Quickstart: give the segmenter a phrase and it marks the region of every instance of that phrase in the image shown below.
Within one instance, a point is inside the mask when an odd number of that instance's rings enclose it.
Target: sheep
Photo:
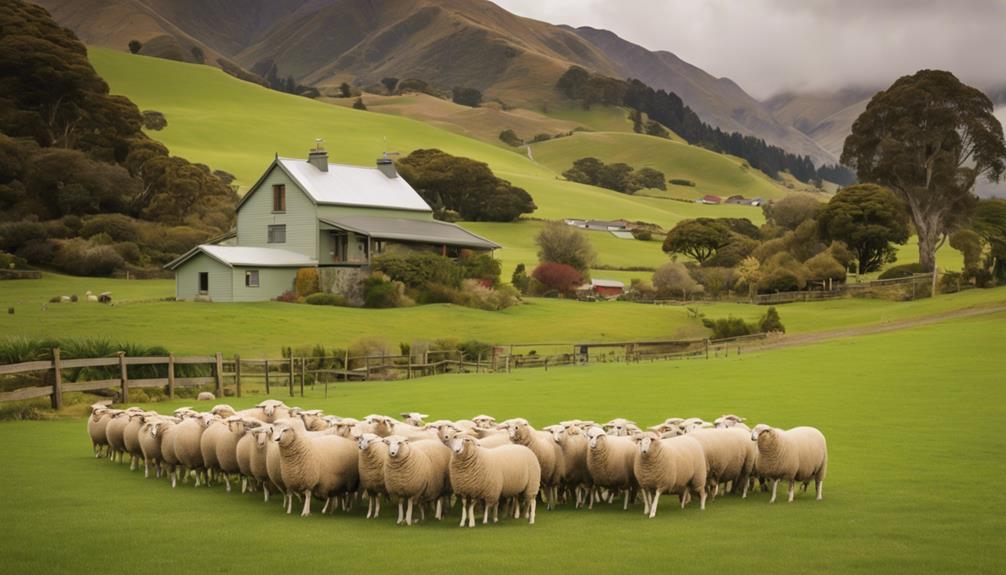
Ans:
[[[300,419],[290,419],[274,425],[272,439],[279,448],[282,477],[290,494],[299,493],[304,495],[304,505],[301,516],[310,516],[312,496],[324,499],[325,503],[322,514],[328,509],[333,497],[352,493],[357,489],[358,481],[357,452],[351,441],[333,434],[310,436]],[[287,503],[287,513],[292,513],[292,496]]]
[[[111,292],[102,292],[98,297],[98,302],[106,304],[111,304],[112,302]]]
[[[411,440],[402,436],[392,435],[381,440],[388,446],[388,459],[385,466],[385,484],[388,494],[399,498],[397,524],[404,522],[408,525],[413,525],[412,514],[414,505],[423,505],[428,502],[437,501],[435,517],[440,520],[443,515],[443,498],[451,493],[451,487],[449,475],[450,449],[437,440]],[[407,502],[407,510],[403,513],[403,507]]]
[[[700,429],[685,435],[698,441],[702,446],[707,468],[707,490],[713,498],[718,494],[720,484],[731,483],[735,486],[744,486],[742,497],[746,497],[748,480],[755,462],[756,454],[748,433],[740,429]]]
[[[206,391],[202,391],[196,397],[197,401],[212,401],[216,399],[215,395],[211,392]]]
[[[561,448],[548,432],[536,430],[524,419],[518,418],[509,421],[505,424],[510,436],[510,442],[530,448],[538,459],[541,467],[541,482],[547,497],[547,509],[552,510],[557,503],[558,489],[564,473],[563,466],[565,462]]]
[[[455,437],[462,436],[468,436],[479,439],[481,446],[487,448],[497,447],[511,444],[509,435],[506,431],[500,430],[467,429],[461,430],[455,427],[446,427],[439,432],[439,436],[441,440],[445,445],[449,445],[451,440]]]
[[[818,429],[811,427],[798,427],[787,430],[772,427],[765,424],[758,424],[751,432],[751,440],[757,442],[758,450],[757,470],[759,474],[772,482],[772,492],[770,503],[775,503],[778,482],[785,478],[788,482],[788,502],[794,502],[794,484],[798,481],[806,485],[812,478],[815,482],[816,500],[823,500],[823,483],[827,469],[827,445],[825,437]]]
[[[481,414],[472,418],[472,420],[475,424],[477,428],[482,429],[493,429],[496,424],[496,419],[488,415]]]
[[[108,406],[100,403],[96,403],[91,406],[91,414],[87,422],[87,430],[92,443],[92,448],[96,459],[102,456],[102,448],[107,448],[108,444],[106,431],[108,422],[111,420],[110,410]]]
[[[295,415],[304,422],[305,428],[309,431],[321,431],[329,429],[330,425],[324,418],[322,410],[314,409],[316,410],[299,410]],[[293,413],[292,408],[290,413]]]
[[[106,427],[106,435],[108,442],[110,460],[114,462],[117,454],[120,462],[125,451],[125,447],[123,438],[125,429],[129,422],[129,415],[135,412],[139,412],[139,408],[129,408],[129,410],[116,410]]]
[[[586,436],[574,422],[566,422],[544,428],[552,434],[554,440],[560,447],[564,461],[561,483],[564,488],[573,491],[575,498],[575,507],[580,509],[585,503],[588,486],[592,483],[586,460],[588,445]]]
[[[177,422],[173,421],[169,424],[161,421],[160,425],[151,427],[151,434],[160,435],[160,450],[161,460],[170,477],[172,488],[176,487],[178,475],[178,470],[181,465],[175,450],[175,440],[178,434],[180,424],[185,420],[178,420]]]
[[[271,446],[277,450],[277,463],[278,461],[278,448],[271,440],[272,424],[263,424],[262,426],[252,429],[250,433],[254,440],[249,460],[251,477],[262,484],[264,501],[268,502],[270,494],[270,486],[277,490],[281,489],[271,480],[268,465],[268,453]]]
[[[209,413],[187,418],[173,428],[175,432],[173,440],[174,455],[180,465],[186,468],[186,478],[189,471],[195,472],[196,476],[195,486],[199,486],[201,482],[205,482],[205,473],[206,469],[201,448],[201,439],[204,432],[209,427],[215,416]]]
[[[423,420],[429,417],[429,415],[416,412],[403,412],[399,414],[403,419],[405,423],[418,427],[422,427],[424,424]]]
[[[85,292],[86,301],[91,302],[98,302],[98,296],[95,295],[89,290]]]
[[[123,443],[125,450],[130,456],[130,472],[135,469],[138,462],[144,457],[139,442],[139,434],[146,417],[151,416],[157,416],[156,412],[133,412],[128,415],[129,420],[123,431]]]
[[[267,399],[254,406],[259,411],[249,410],[256,414],[252,416],[267,423],[272,423],[289,418],[289,408],[280,400]]]
[[[384,416],[368,416],[373,426],[372,433],[382,437],[388,437],[392,435],[396,435],[415,440],[419,440],[434,439],[440,441],[436,431],[431,429],[425,429],[397,421],[390,417]]]
[[[615,418],[604,424],[602,426],[608,434],[616,436],[630,436],[633,428],[638,431],[635,422],[622,418]]]
[[[451,455],[449,468],[450,482],[455,493],[462,497],[463,511],[460,526],[464,527],[466,519],[470,528],[475,526],[474,508],[477,500],[482,500],[484,507],[483,524],[487,524],[490,507],[494,510],[494,523],[498,520],[499,501],[506,498],[517,498],[521,500],[515,512],[519,516],[521,507],[525,508],[529,524],[535,524],[536,499],[540,486],[541,469],[537,457],[529,448],[521,445],[509,445],[488,449],[480,446],[478,440],[470,436],[459,436],[451,440]]]
[[[256,441],[255,437],[250,433],[253,427],[247,427],[243,431],[235,447],[235,455],[238,471],[241,475],[242,493],[249,491],[254,491],[256,484],[252,473],[251,460]]]
[[[224,431],[216,436],[214,444],[214,452],[213,457],[216,462],[217,469],[223,473],[227,493],[231,491],[231,485],[229,475],[242,473],[238,460],[238,444],[245,435],[246,430],[255,426],[259,423],[255,420],[247,421],[240,416],[236,415],[227,418],[224,423]],[[210,433],[210,428],[203,435],[204,440]],[[242,482],[243,492],[246,485],[246,481]]]
[[[368,499],[368,507],[367,518],[377,518],[380,510],[380,496],[388,494],[385,484],[385,465],[388,458],[387,445],[382,441],[380,436],[370,433],[364,433],[357,438],[358,456],[358,462],[360,489]]]
[[[210,412],[207,427],[200,437],[200,450],[203,466],[207,473],[207,484],[213,480],[213,476],[221,471],[218,460],[216,447],[219,439],[228,434],[228,425],[225,420],[211,413]],[[229,480],[227,491],[230,491]]]
[[[691,434],[662,440],[655,432],[648,432],[636,437],[637,450],[634,457],[633,472],[643,493],[644,503],[644,513],[651,519],[655,517],[658,506],[660,495],[665,492],[679,494],[682,508],[688,501],[689,491],[697,493],[700,499],[700,509],[705,510],[707,476],[706,475],[706,459],[701,445]]]
[[[630,498],[634,499],[637,484],[633,470],[636,448],[635,443],[631,438],[607,435],[602,427],[594,426],[587,430],[588,445],[587,458],[587,465],[594,485],[612,490],[625,490],[623,509],[627,509]],[[596,494],[592,490],[588,507],[592,509]]]
[[[726,414],[714,420],[715,427],[721,429],[726,428],[737,427],[749,432],[750,432],[750,428],[744,424],[745,418],[730,414]]]

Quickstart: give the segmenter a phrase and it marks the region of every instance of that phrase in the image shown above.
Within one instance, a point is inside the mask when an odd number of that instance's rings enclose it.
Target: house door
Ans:
[[[209,276],[208,272],[200,272],[198,277],[199,287],[199,294],[208,294],[209,284]]]
[[[341,263],[347,261],[348,241],[348,234],[343,232],[341,233],[337,232],[332,234],[333,240],[333,262]]]

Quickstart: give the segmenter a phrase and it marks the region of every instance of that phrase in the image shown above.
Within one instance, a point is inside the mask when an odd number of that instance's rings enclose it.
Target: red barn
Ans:
[[[591,282],[591,290],[598,296],[608,298],[618,297],[624,293],[625,289],[624,283],[616,280],[592,279]]]

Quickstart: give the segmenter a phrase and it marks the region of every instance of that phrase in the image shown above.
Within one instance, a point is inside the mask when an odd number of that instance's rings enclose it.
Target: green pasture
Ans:
[[[362,574],[416,569],[426,572],[602,572],[663,573],[683,568],[696,572],[805,573],[999,573],[1003,564],[1004,492],[999,488],[1006,440],[998,425],[1006,414],[1002,330],[1006,314],[947,321],[915,329],[719,359],[515,371],[497,375],[457,375],[388,383],[343,384],[332,387],[326,400],[318,387],[295,404],[346,416],[420,409],[434,417],[460,418],[486,412],[498,417],[524,416],[537,426],[572,417],[602,420],[621,415],[647,425],[671,416],[712,418],[730,412],[782,427],[814,424],[826,434],[829,444],[829,470],[822,503],[800,493],[794,503],[767,504],[767,494],[716,499],[702,512],[694,504],[681,511],[668,496],[655,519],[644,519],[640,504],[580,510],[539,511],[535,527],[511,519],[494,526],[460,529],[455,508],[444,522],[428,521],[412,527],[395,526],[392,506],[386,506],[378,520],[365,520],[363,506],[331,516],[291,517],[255,494],[226,493],[222,486],[170,488],[168,483],[92,457],[83,419],[0,424],[2,461],[0,510],[7,530],[0,542],[3,573],[132,573],[204,569],[216,573],[263,572],[306,573],[323,570]],[[261,395],[232,400],[238,408],[260,401]],[[148,406],[168,412],[183,401]]]

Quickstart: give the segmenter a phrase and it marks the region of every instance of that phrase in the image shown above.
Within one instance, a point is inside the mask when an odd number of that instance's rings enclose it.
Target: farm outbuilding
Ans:
[[[589,287],[592,292],[599,297],[608,298],[618,297],[623,294],[625,290],[625,286],[623,282],[615,280],[601,279],[592,279]]]
[[[285,250],[236,246],[212,245],[202,245],[194,248],[171,263],[167,268],[175,271],[176,289],[176,300],[201,300],[224,302],[260,301],[274,298],[291,289],[298,269],[305,267],[314,267],[315,263],[302,254]]]

